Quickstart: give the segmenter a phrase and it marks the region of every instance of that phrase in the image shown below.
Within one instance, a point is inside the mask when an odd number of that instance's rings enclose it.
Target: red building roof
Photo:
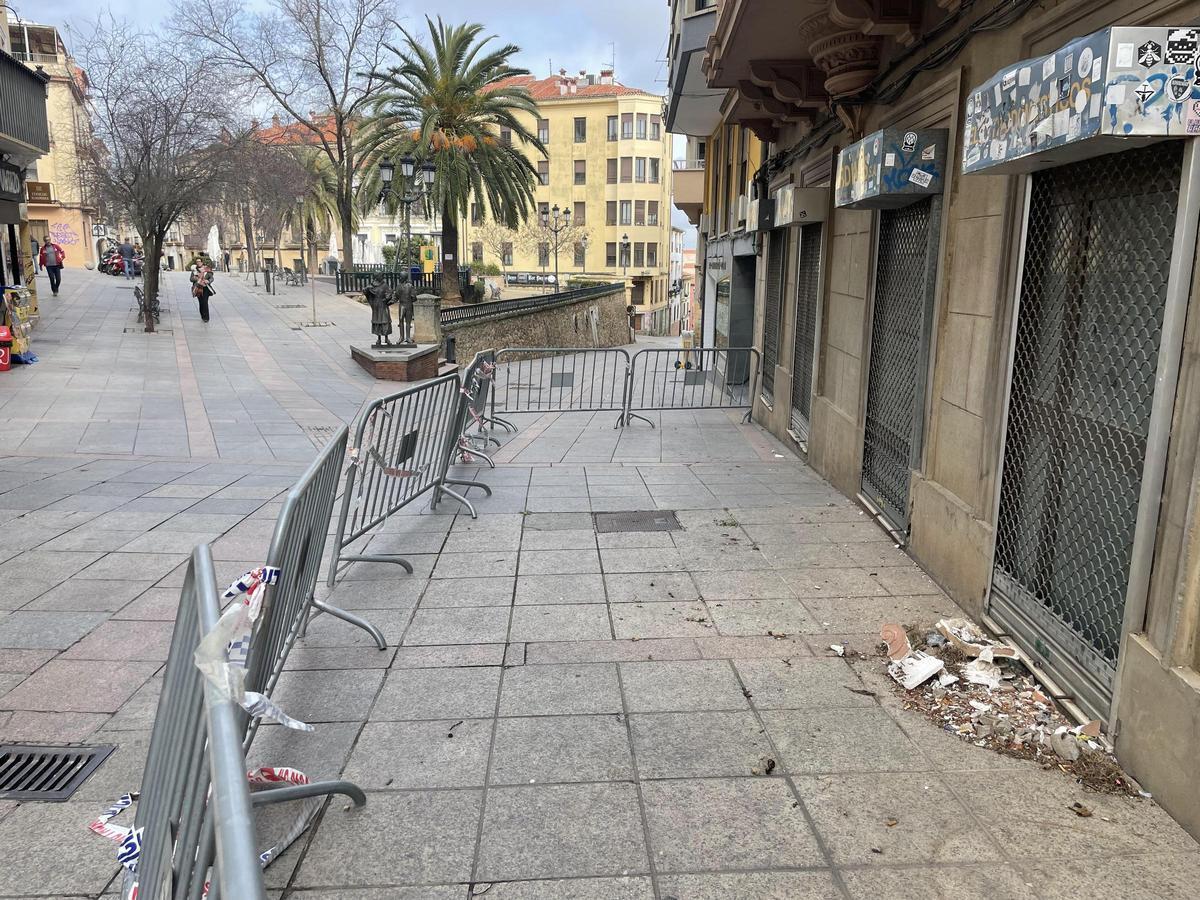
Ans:
[[[264,143],[289,146],[300,145],[319,145],[322,139],[306,124],[299,122],[282,123],[278,116],[275,116],[270,127],[255,126],[254,137]],[[331,115],[315,116],[311,121],[320,128],[326,140],[336,144],[336,131],[334,119]]]
[[[601,83],[598,78],[595,84],[589,84],[586,76],[559,74],[541,78],[531,75],[514,76],[502,80],[491,86],[490,90],[506,87],[519,86],[525,88],[534,100],[539,102],[556,100],[589,99],[639,95],[656,96],[646,91],[616,83]],[[562,88],[563,83],[567,85],[565,93]],[[572,83],[575,89],[571,92]]]

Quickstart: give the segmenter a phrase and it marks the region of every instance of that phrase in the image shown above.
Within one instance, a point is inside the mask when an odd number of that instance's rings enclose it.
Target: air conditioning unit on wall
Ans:
[[[743,194],[737,197],[736,206],[736,217],[738,222],[746,222],[748,214],[749,201],[747,196]]]
[[[829,189],[821,187],[803,188],[793,185],[787,185],[774,192],[773,224],[776,228],[826,221],[829,203]]]
[[[711,233],[711,216],[707,213],[701,213],[698,229],[701,234],[707,235]]]

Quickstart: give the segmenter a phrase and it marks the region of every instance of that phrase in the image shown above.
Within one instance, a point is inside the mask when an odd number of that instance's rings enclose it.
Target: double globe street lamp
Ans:
[[[571,211],[567,209],[561,209],[556,203],[551,210],[541,212],[541,224],[553,237],[554,268],[555,276],[555,291],[560,290],[559,281],[559,261],[560,235],[571,227]],[[587,239],[585,234],[582,242],[586,252]]]
[[[416,182],[417,162],[411,154],[405,153],[399,160],[401,180],[398,187],[393,188],[396,166],[387,156],[379,162],[379,169],[382,185],[379,198],[381,202],[389,196],[403,204],[405,211],[405,257],[411,252],[411,205],[421,199],[435,182],[436,168],[432,161],[427,160],[420,167],[420,185]]]

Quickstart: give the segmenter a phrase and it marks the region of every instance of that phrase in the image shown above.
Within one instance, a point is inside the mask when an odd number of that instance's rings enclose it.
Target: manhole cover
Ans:
[[[644,511],[612,512],[601,512],[593,514],[596,533],[637,532],[656,532],[681,530],[681,526],[674,511],[646,510]]]
[[[147,333],[142,325],[137,327],[127,327],[123,329],[123,333]],[[155,329],[154,334],[173,334],[173,329],[157,327]]]
[[[21,800],[66,801],[97,767],[115,750],[115,745],[91,747],[53,747],[33,745],[0,745],[0,799]]]
[[[278,304],[274,306],[277,309],[303,309],[308,308],[303,304],[284,304],[280,305]]]
[[[320,425],[316,426],[303,426],[304,430],[316,447],[323,448],[328,442],[334,438],[340,429],[340,426],[331,426]]]

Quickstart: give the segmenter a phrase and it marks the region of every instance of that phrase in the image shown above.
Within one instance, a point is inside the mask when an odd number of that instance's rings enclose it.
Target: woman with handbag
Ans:
[[[192,290],[193,296],[198,300],[200,316],[203,322],[209,323],[209,299],[215,292],[212,284],[214,276],[213,269],[209,266],[201,263],[194,266],[190,279],[193,286]]]

